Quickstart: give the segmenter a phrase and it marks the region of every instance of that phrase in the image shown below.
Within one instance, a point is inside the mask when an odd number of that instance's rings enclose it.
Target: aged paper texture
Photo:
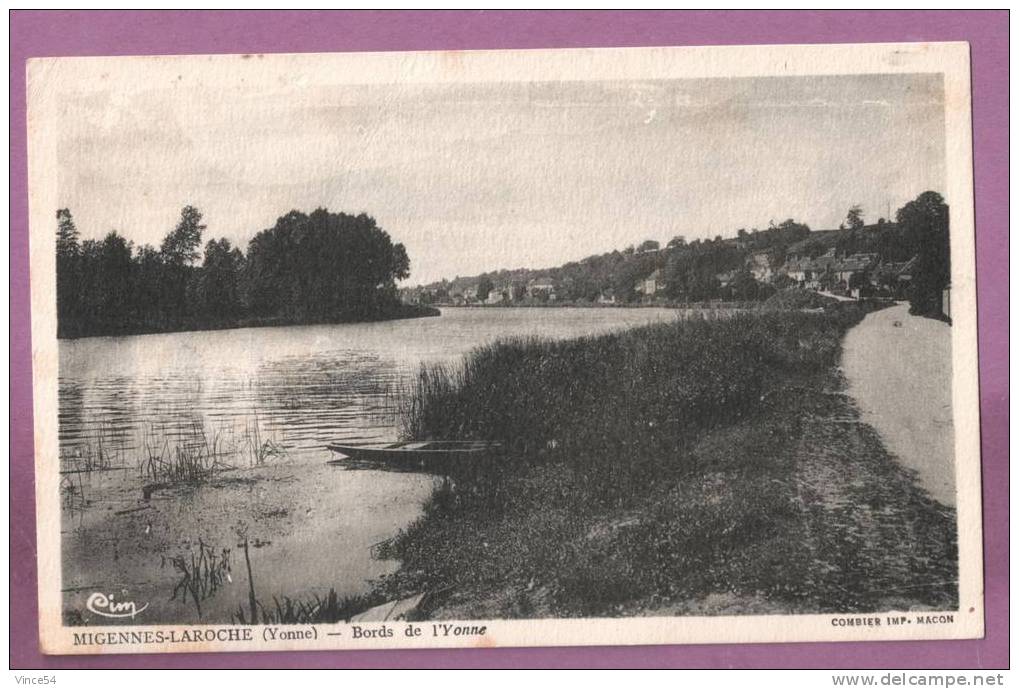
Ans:
[[[32,322],[41,647],[51,654],[825,641],[973,638],[983,635],[979,434],[968,45],[956,43],[405,53],[65,58],[31,60],[28,66]]]

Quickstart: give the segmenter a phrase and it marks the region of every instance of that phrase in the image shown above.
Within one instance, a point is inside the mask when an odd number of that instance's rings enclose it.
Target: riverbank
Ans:
[[[493,308],[497,309],[508,308],[534,308],[538,309],[581,308],[628,309],[651,308],[662,308],[701,311],[748,309],[761,305],[763,301],[720,301],[682,302],[663,300],[631,302],[589,302],[524,300],[492,304],[484,303],[438,303],[434,305],[443,308]]]
[[[464,619],[590,616],[847,612],[955,607],[957,563],[954,511],[933,501],[889,455],[875,431],[861,419],[838,368],[842,337],[865,316],[865,305],[827,305],[821,313],[765,312],[650,326],[621,333],[554,343],[542,341],[503,342],[474,351],[460,368],[424,369],[405,419],[406,431],[414,436],[502,440],[511,450],[481,479],[461,478],[453,488],[437,492],[426,504],[423,517],[389,544],[384,554],[401,560],[400,570],[378,582],[377,592],[393,599],[424,591],[451,591],[429,614],[433,618]]]
[[[84,622],[88,595],[96,591],[117,592],[149,605],[139,623],[230,623],[240,609],[248,610],[248,581],[242,544],[248,539],[258,601],[273,610],[276,599],[310,605],[334,592],[340,599],[369,593],[372,579],[396,570],[397,562],[373,558],[375,544],[391,538],[421,515],[421,506],[433,491],[433,478],[422,474],[347,470],[325,464],[334,457],[324,446],[343,438],[370,442],[396,439],[398,432],[389,402],[412,383],[421,362],[455,362],[472,349],[498,339],[526,334],[547,339],[568,339],[674,320],[677,314],[661,310],[445,310],[441,318],[341,325],[319,325],[61,341],[60,346],[60,470],[73,471],[93,467],[90,473],[66,473],[61,480],[64,607],[69,622]],[[229,548],[232,577],[201,601],[201,617],[193,601],[170,597],[182,578],[173,561],[198,555],[200,541],[217,554]],[[218,470],[198,477],[151,475],[152,454],[172,464],[216,463]],[[174,482],[144,500],[148,484]]]
[[[435,307],[416,305],[396,304],[388,308],[369,314],[355,314],[341,315],[333,319],[318,320],[282,318],[247,318],[219,321],[187,321],[167,326],[142,326],[121,321],[101,328],[82,329],[71,326],[58,327],[58,339],[69,340],[91,337],[107,337],[186,332],[214,331],[247,328],[280,327],[300,325],[327,325],[387,321],[441,316],[441,311]]]
[[[420,515],[420,505],[432,488],[432,478],[423,475],[364,472],[340,472],[321,462],[276,461],[260,467],[219,472],[200,482],[182,482],[161,488],[146,499],[143,490],[128,472],[100,472],[87,477],[84,492],[88,507],[62,511],[62,607],[66,625],[118,623],[89,613],[87,598],[95,591],[122,591],[147,605],[142,621],[147,624],[227,624],[248,607],[248,575],[246,559],[251,563],[253,586],[259,602],[272,612],[276,603],[291,598],[302,603],[328,597],[331,591],[341,598],[364,595],[366,581],[394,571],[397,563],[369,558],[370,547]],[[202,558],[204,549],[207,560],[219,562],[225,571],[217,590],[205,590],[196,598],[179,591],[185,571],[181,567]],[[249,556],[245,558],[243,542],[250,542]]]

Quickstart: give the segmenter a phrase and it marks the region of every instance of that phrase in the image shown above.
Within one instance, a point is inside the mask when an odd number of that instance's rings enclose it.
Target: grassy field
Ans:
[[[838,367],[841,337],[864,316],[866,306],[830,303],[823,313],[765,309],[719,320],[690,320],[569,341],[509,340],[476,350],[457,367],[424,368],[402,416],[408,437],[500,440],[508,449],[504,456],[471,475],[460,476],[433,495],[422,518],[390,544],[384,555],[401,559],[401,570],[379,583],[379,592],[393,598],[427,590],[451,590],[432,617],[462,618],[797,612],[859,612],[883,609],[954,607],[957,599],[955,513],[928,498],[889,455],[844,394]]]

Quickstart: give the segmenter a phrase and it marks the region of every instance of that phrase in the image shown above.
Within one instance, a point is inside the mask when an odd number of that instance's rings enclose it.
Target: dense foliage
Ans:
[[[455,296],[476,287],[479,301],[493,289],[507,290],[513,303],[536,301],[526,288],[531,280],[554,284],[557,303],[585,304],[610,296],[618,304],[648,300],[640,290],[642,280],[659,270],[657,301],[694,302],[711,300],[762,301],[794,282],[782,271],[789,258],[811,259],[833,251],[838,255],[872,254],[882,263],[904,263],[916,257],[914,286],[910,294],[915,314],[938,315],[941,304],[941,292],[949,282],[948,209],[939,193],[926,191],[898,211],[894,222],[881,218],[874,224],[865,224],[863,207],[854,204],[848,211],[845,222],[836,230],[813,231],[805,224],[791,218],[762,230],[739,229],[734,237],[689,241],[676,235],[663,246],[650,239],[624,249],[588,257],[553,268],[502,270],[428,284],[417,290],[422,303],[445,303],[455,301]],[[756,280],[751,270],[752,259],[763,257],[773,270],[770,278]],[[887,292],[902,298],[895,285],[889,285]],[[864,281],[870,276],[856,275],[854,281]]]
[[[499,440],[519,458],[581,462],[590,476],[600,475],[615,493],[625,480],[648,481],[663,467],[646,467],[647,473],[634,465],[644,461],[660,464],[691,430],[729,422],[759,407],[777,372],[811,372],[832,363],[838,350],[838,336],[859,312],[843,310],[823,318],[794,311],[742,314],[711,320],[695,318],[599,336],[562,340],[510,340],[476,348],[458,366],[422,366],[405,419],[405,435],[415,438]],[[623,467],[618,461],[624,455],[631,466]]]
[[[949,209],[940,195],[928,190],[897,211],[897,220],[909,244],[916,247],[917,260],[913,288],[910,296],[911,312],[918,315],[939,317],[943,312],[943,290],[950,284],[951,278],[949,226]]]
[[[293,211],[278,219],[274,227],[255,234],[245,253],[225,239],[209,239],[202,252],[203,216],[194,206],[186,206],[176,227],[165,237],[158,249],[150,245],[136,246],[114,231],[101,240],[81,240],[69,209],[57,211],[57,276],[58,336],[65,337],[227,327],[243,325],[330,322],[384,318],[405,310],[397,300],[395,282],[409,276],[409,260],[402,244],[394,244],[373,218],[363,214],[355,216],[318,209],[310,214]]]

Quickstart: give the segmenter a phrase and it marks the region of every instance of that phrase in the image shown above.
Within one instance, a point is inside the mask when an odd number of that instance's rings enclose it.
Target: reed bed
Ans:
[[[168,436],[164,436],[161,443],[148,434],[144,441],[144,453],[139,464],[139,473],[144,480],[163,483],[190,483],[201,482],[217,472],[234,467],[223,460],[230,455],[224,449],[222,435],[215,431],[208,433],[202,423],[194,420],[187,428],[182,440],[171,446]]]
[[[842,395],[837,367],[842,335],[873,306],[828,302],[818,311],[760,310],[718,319],[694,319],[567,341],[508,340],[481,347],[455,365],[423,367],[400,411],[406,437],[501,441],[506,450],[475,479],[440,485],[418,521],[384,547],[384,555],[401,560],[401,569],[378,586],[390,599],[451,586],[458,590],[451,613],[475,618],[679,613],[865,611],[889,605],[882,592],[909,586],[915,597],[891,605],[951,606],[955,556],[954,521],[928,502],[867,428],[824,422],[853,413]],[[849,512],[802,494],[806,484],[840,493],[855,492]],[[854,472],[852,482],[832,484],[827,472]],[[861,568],[881,575],[883,590],[876,590]]]
[[[165,426],[148,426],[142,438],[142,453],[138,466],[139,475],[143,480],[165,484],[196,483],[205,481],[220,472],[244,467],[256,468],[288,457],[286,446],[274,435],[264,436],[257,416],[246,422],[243,430],[239,435],[231,429],[207,429],[201,421],[195,420],[181,427],[169,429]]]
[[[500,341],[474,350],[458,364],[422,366],[400,414],[404,437],[500,441],[508,450],[502,466],[563,463],[584,471],[597,497],[613,501],[671,471],[686,469],[687,457],[677,451],[698,431],[727,424],[752,414],[791,377],[808,375],[834,363],[841,333],[855,317],[844,311],[832,316],[792,312],[738,313],[723,319],[691,319],[642,327],[622,332],[563,341],[524,339]]]

